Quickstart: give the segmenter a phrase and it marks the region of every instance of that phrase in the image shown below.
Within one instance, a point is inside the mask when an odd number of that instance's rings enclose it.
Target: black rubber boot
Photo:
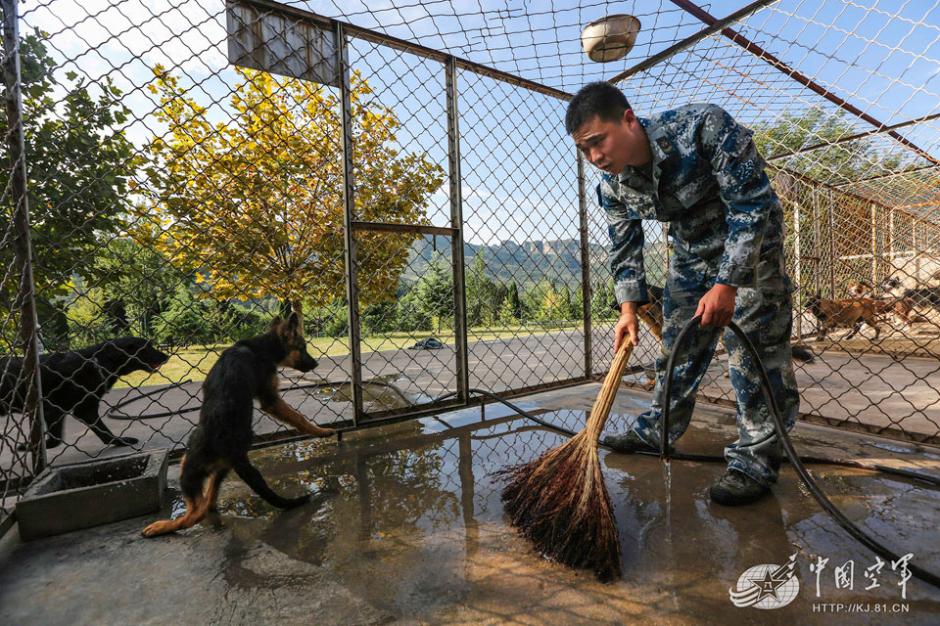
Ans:
[[[603,438],[601,443],[619,453],[628,453],[645,452],[660,453],[659,449],[648,444],[637,435],[635,431],[631,430],[623,433],[612,435]]]
[[[749,504],[758,500],[770,492],[770,488],[759,483],[750,477],[736,470],[730,469],[709,489],[711,499],[717,503],[728,506],[733,506]]]

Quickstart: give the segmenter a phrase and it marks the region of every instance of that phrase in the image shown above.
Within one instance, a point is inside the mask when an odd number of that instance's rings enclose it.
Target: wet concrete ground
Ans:
[[[12,531],[0,541],[0,624],[253,623],[369,624],[374,623],[689,623],[832,624],[939,623],[940,592],[915,579],[908,581],[905,600],[890,562],[882,568],[875,590],[863,573],[876,559],[823,513],[787,466],[773,496],[746,508],[724,508],[709,502],[706,489],[723,471],[722,463],[661,462],[655,458],[603,453],[602,462],[622,538],[623,580],[601,585],[590,576],[544,560],[506,524],[493,473],[508,464],[526,461],[564,440],[560,435],[492,407],[459,412],[358,433],[342,441],[308,441],[258,450],[252,458],[278,491],[293,496],[304,490],[322,494],[314,503],[286,513],[273,510],[233,477],[225,483],[221,498],[223,529],[200,526],[176,535],[145,541],[138,533],[152,518],[140,518],[23,545]],[[851,468],[816,465],[813,471],[834,501],[867,530],[932,572],[940,572],[940,491],[923,483]],[[800,424],[797,445],[807,454],[862,458],[940,474],[940,451]],[[735,608],[728,593],[748,567],[784,563],[794,553],[799,590],[793,602],[780,609]],[[589,385],[532,399],[523,408],[547,410],[541,418],[573,428],[581,427],[598,385]],[[701,410],[678,447],[683,451],[717,453],[733,436],[733,419],[721,411]],[[645,398],[622,389],[610,427],[625,428]],[[854,564],[853,590],[836,588],[834,568],[851,560]],[[818,580],[809,566],[819,557],[830,559]],[[180,503],[174,490],[165,513],[179,512]]]

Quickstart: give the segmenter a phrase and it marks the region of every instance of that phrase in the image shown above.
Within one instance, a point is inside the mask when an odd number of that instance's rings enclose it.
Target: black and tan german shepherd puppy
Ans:
[[[258,398],[262,410],[302,433],[322,437],[331,435],[335,431],[312,424],[300,413],[285,403],[278,393],[277,366],[285,366],[305,373],[316,367],[318,362],[307,353],[300,317],[295,311],[285,320],[276,317],[267,333],[239,342],[225,350],[210,370],[203,384],[203,402],[198,425],[190,437],[181,465],[180,484],[186,506],[186,513],[177,519],[153,522],[141,532],[146,537],[153,537],[193,526],[208,516],[213,523],[218,524],[216,504],[220,485],[231,469],[254,491],[270,504],[285,509],[307,503],[310,494],[294,498],[286,498],[274,492],[247,457],[253,437],[252,425],[253,399]]]
[[[110,340],[79,350],[44,354],[40,356],[40,366],[43,401],[43,412],[47,428],[46,448],[54,448],[62,443],[65,417],[70,414],[88,426],[105,445],[128,446],[139,443],[136,438],[116,436],[99,418],[99,405],[102,398],[113,386],[119,377],[141,370],[152,372],[168,360],[168,356],[154,347],[149,340],[137,337],[123,337]],[[18,357],[2,357],[0,361],[0,414],[23,412],[28,386],[22,375],[23,360]]]

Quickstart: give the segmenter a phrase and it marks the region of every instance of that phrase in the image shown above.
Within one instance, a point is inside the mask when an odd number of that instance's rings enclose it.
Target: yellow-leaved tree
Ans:
[[[229,99],[232,116],[225,121],[211,122],[208,109],[193,100],[177,78],[158,65],[150,91],[159,97],[157,117],[169,127],[166,133],[153,137],[147,148],[151,159],[146,171],[154,201],[141,206],[136,237],[159,249],[180,268],[194,272],[212,297],[245,299],[272,296],[300,311],[304,301],[325,304],[345,295],[340,102],[337,91],[318,84],[239,68],[240,79]],[[393,111],[368,96],[373,92],[359,73],[352,73],[351,82],[357,220],[427,223],[426,210],[431,195],[444,183],[444,170],[422,153],[403,153],[396,144],[396,132],[402,126]],[[362,303],[392,299],[415,236],[357,232],[359,289]]]

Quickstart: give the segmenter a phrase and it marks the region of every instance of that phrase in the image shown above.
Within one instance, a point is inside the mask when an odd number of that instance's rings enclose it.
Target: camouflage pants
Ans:
[[[693,330],[675,365],[670,418],[670,444],[679,438],[688,427],[695,403],[695,393],[713,357],[720,334],[729,356],[730,379],[736,395],[738,439],[726,447],[724,453],[729,467],[740,471],[765,485],[775,483],[782,455],[782,447],[775,433],[774,423],[761,391],[759,371],[735,335],[731,331],[708,327]],[[772,389],[788,430],[792,427],[798,410],[799,398],[792,366],[790,339],[792,325],[790,285],[779,259],[765,259],[757,266],[757,288],[740,288],[737,293],[734,321],[754,344],[769,375]],[[650,444],[660,448],[661,412],[666,363],[680,330],[694,315],[700,299],[714,283],[714,266],[699,260],[673,256],[664,296],[664,322],[662,351],[656,362],[656,383],[650,410],[639,416],[633,428],[639,437]]]

